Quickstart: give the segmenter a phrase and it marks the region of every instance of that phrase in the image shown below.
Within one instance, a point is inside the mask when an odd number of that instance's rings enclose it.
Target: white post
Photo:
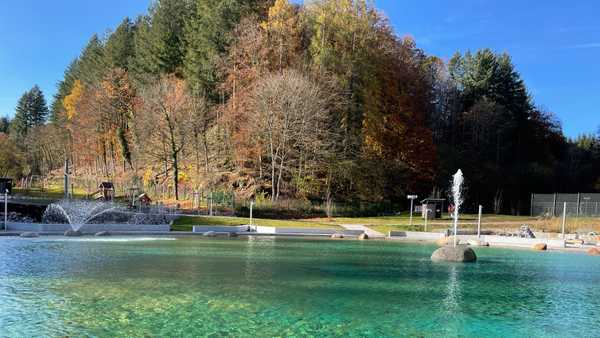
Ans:
[[[250,215],[249,213],[250,220],[250,224],[252,227],[253,223],[253,209],[254,201],[251,201],[250,204]]]
[[[478,222],[478,226],[477,235],[479,239],[481,236],[481,226],[482,212],[483,206],[481,205],[479,205]]]
[[[8,214],[7,210],[8,198],[8,189],[5,190],[4,203],[4,230],[7,231],[7,219]]]
[[[424,232],[427,232],[428,218],[428,214],[429,212],[428,207],[425,203],[423,206],[425,215],[424,226]]]
[[[567,202],[564,202],[563,212],[562,225],[562,238],[565,239],[565,230],[566,220],[567,206]]]
[[[411,198],[410,201],[411,201],[410,206],[410,218],[409,225],[412,226],[413,222],[413,203],[414,199]]]

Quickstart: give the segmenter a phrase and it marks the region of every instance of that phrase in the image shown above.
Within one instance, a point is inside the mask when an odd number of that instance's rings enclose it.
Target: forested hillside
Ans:
[[[465,172],[469,207],[482,203],[488,211],[516,213],[528,211],[531,192],[595,191],[600,189],[600,142],[595,134],[568,141],[552,113],[536,106],[509,55],[485,49],[456,55],[447,61],[423,52],[412,38],[398,36],[384,15],[365,0],[316,0],[300,6],[285,0],[158,0],[151,7],[147,15],[125,20],[108,36],[94,36],[67,69],[49,108],[37,86],[22,96],[13,121],[0,120],[0,176],[45,175],[62,167],[65,159],[72,161],[73,177],[93,181],[110,180],[126,186],[139,186],[149,192],[166,191],[178,201],[189,196],[182,191],[233,191],[242,200],[259,196],[275,201],[296,199],[320,202],[402,203],[408,193],[446,197],[451,174],[460,168]]]

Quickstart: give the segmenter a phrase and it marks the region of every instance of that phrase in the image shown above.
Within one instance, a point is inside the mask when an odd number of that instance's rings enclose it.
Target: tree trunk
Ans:
[[[174,176],[173,178],[174,186],[175,200],[178,201],[179,199],[178,179],[178,172],[179,174],[178,167],[178,154],[175,152],[173,155],[173,159],[174,163],[173,168],[174,166]]]

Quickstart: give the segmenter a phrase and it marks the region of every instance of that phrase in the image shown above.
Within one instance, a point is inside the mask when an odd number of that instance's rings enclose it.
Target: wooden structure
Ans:
[[[429,219],[435,218],[436,219],[441,219],[443,210],[446,203],[446,199],[436,198],[428,198],[421,201],[421,205],[425,206],[429,210],[428,215]],[[425,218],[425,207],[422,210],[422,217]]]
[[[141,207],[145,207],[151,205],[152,201],[150,197],[145,193],[139,195],[137,199],[139,204]]]
[[[102,182],[98,187],[99,191],[97,192],[101,194],[100,199],[102,199],[105,201],[110,201],[114,199],[115,195],[115,191],[114,186],[112,182]]]
[[[3,195],[6,191],[7,189],[9,194],[12,194],[13,180],[12,178],[0,178],[0,194],[2,194]]]

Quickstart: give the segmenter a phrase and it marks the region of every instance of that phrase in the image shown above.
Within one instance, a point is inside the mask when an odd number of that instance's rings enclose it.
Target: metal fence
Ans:
[[[531,207],[531,215],[536,216],[557,217],[562,215],[566,204],[566,215],[573,217],[589,217],[600,216],[600,193],[578,193],[576,194],[532,194]]]

